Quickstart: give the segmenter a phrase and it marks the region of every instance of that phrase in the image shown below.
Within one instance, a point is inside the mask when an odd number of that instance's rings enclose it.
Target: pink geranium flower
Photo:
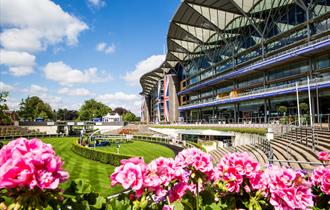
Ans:
[[[121,161],[122,165],[116,168],[115,169],[114,173],[110,176],[111,181],[111,185],[113,186],[117,184],[120,184],[126,189],[132,188],[134,190],[139,190],[142,188],[145,174],[146,174],[147,165],[145,164],[143,159],[136,158],[132,158],[130,159]]]
[[[325,167],[323,166],[319,166],[321,167],[317,167],[313,172],[312,177],[311,175],[311,180],[314,186],[320,186],[320,188],[325,194],[330,195],[330,166]]]
[[[319,152],[318,157],[319,160],[324,161],[330,161],[330,156],[329,152],[324,151],[320,151],[322,152]]]
[[[202,172],[207,175],[208,179],[211,180],[213,176],[214,172],[212,163],[210,155],[196,148],[190,148],[192,149],[187,149],[182,151],[176,156],[175,161],[177,166],[186,169],[193,169]]]
[[[260,167],[259,163],[255,161],[246,153],[231,153],[233,154],[228,154],[221,159],[219,163],[215,169],[215,180],[220,181],[224,181],[225,185],[229,192],[239,192],[245,177],[250,180],[252,188],[255,189],[259,185],[260,171]]]
[[[0,150],[0,188],[8,188],[6,189],[21,187],[28,187],[29,189],[33,189],[37,187],[41,189],[56,189],[60,183],[68,179],[69,174],[62,169],[63,162],[62,162],[60,157],[56,156],[56,155],[50,144],[44,144],[40,139],[33,139],[29,140],[24,138],[20,138],[10,142]]]
[[[299,171],[294,170],[289,168],[282,168],[278,166],[270,166],[261,177],[261,182],[264,184],[260,186],[270,197],[270,203],[274,206],[276,210],[289,209],[306,209],[313,206],[313,195],[311,189],[311,183],[305,179],[305,175]]]

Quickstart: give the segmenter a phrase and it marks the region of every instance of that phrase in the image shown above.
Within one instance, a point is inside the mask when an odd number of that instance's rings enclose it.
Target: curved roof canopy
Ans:
[[[150,72],[143,75],[140,80],[143,90],[141,94],[145,95],[149,95],[158,82],[170,69],[175,67],[177,63],[199,55],[204,53],[201,46],[208,46],[208,48],[216,47],[227,42],[228,38],[238,36],[233,31],[237,28],[250,25],[256,30],[256,34],[261,34],[261,30],[257,23],[264,20],[258,19],[251,14],[292,3],[296,0],[183,0],[179,6],[175,14],[170,23],[167,38],[167,53],[165,61],[157,68]],[[254,39],[257,40],[261,37],[255,36]]]

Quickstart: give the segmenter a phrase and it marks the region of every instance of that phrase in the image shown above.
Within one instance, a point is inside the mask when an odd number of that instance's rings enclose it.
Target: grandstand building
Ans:
[[[140,80],[143,99],[141,119],[145,122],[160,122],[171,123],[181,121],[193,123],[198,122],[218,123],[220,122],[233,123],[249,121],[262,123],[277,119],[279,115],[295,116],[298,112],[303,114],[309,112],[309,105],[314,115],[321,116],[330,113],[330,0],[184,0],[180,4],[170,23],[167,38],[167,50],[166,60],[156,69],[143,75]],[[284,113],[278,107],[286,107]],[[315,121],[320,121],[323,117],[317,117]]]

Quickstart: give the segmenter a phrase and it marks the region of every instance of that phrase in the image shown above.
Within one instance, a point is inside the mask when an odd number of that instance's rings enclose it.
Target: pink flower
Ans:
[[[168,191],[160,187],[158,188],[153,192],[155,192],[153,196],[152,196],[154,201],[157,203],[158,203],[165,200],[165,198],[167,195]]]
[[[319,160],[324,161],[330,161],[330,154],[329,153],[325,151],[321,151],[320,153],[319,151],[318,158]]]
[[[182,175],[183,171],[181,168],[177,167],[173,159],[160,157],[160,158],[154,160],[149,164],[148,165],[148,173],[146,177],[148,178],[150,177],[160,185],[162,185],[166,186],[173,180]],[[153,185],[147,184],[151,181],[147,180],[146,184],[147,188]]]
[[[321,167],[317,167],[313,172],[312,177],[311,175],[311,180],[314,186],[319,186],[320,188],[325,194],[330,195],[330,166],[325,167],[323,166],[319,166]]]
[[[311,191],[311,186],[310,182],[306,181],[303,173],[296,171],[292,169],[282,168],[278,166],[272,166],[267,168],[265,172],[261,178],[261,182],[264,182],[262,187],[266,194],[270,196],[270,203],[274,206],[276,210],[289,209],[306,209],[309,207],[313,206],[313,195]]]
[[[174,210],[174,207],[171,205],[164,205],[162,209],[163,210]]]
[[[240,175],[238,171],[236,168],[232,167],[230,167],[223,175],[223,179],[229,192],[239,192],[241,184],[242,184],[243,180],[243,178],[241,174]]]
[[[176,156],[175,161],[178,167],[181,167],[185,169],[192,169],[203,172],[205,174],[206,174],[209,180],[211,179],[214,173],[212,164],[211,157],[209,154],[205,153],[200,150],[196,148],[192,148],[190,149],[186,149],[182,151]]]
[[[131,162],[126,162],[125,164],[120,166],[116,168],[114,173],[111,176],[111,182],[112,186],[117,185],[115,184],[119,183],[126,189],[131,188],[134,190],[139,190],[142,188],[143,180],[143,172],[140,164],[135,164]]]
[[[30,189],[37,187],[41,189],[56,189],[60,183],[68,179],[69,175],[68,173],[62,170],[63,162],[55,153],[50,144],[45,144],[38,139],[33,139],[29,140],[24,138],[20,138],[10,142],[0,150],[0,188],[8,188],[6,189],[21,187],[27,187]]]
[[[326,171],[323,176],[321,184],[321,187],[320,187],[323,192],[328,195],[330,195],[330,171]]]
[[[182,198],[188,189],[188,185],[186,183],[180,182],[181,183],[177,183],[169,192],[169,196],[170,202],[173,202]]]
[[[260,172],[260,167],[259,163],[255,161],[246,153],[231,153],[233,154],[228,154],[221,159],[215,170],[214,176],[216,181],[223,181],[225,185],[229,192],[239,192],[245,176],[251,183],[250,183],[253,189],[256,189],[260,183],[259,184]]]

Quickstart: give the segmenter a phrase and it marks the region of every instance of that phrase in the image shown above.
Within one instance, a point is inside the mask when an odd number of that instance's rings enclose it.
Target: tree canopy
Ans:
[[[118,108],[115,108],[113,112],[114,112],[120,115],[121,116],[129,112],[127,109],[120,107],[116,107]]]
[[[79,114],[79,112],[75,110],[69,110],[65,108],[63,109],[62,110],[61,108],[54,112],[56,113],[53,114],[56,114],[56,119],[59,120],[76,120],[78,118]]]
[[[136,121],[138,121],[138,119],[135,115],[135,114],[131,112],[128,112],[123,115],[123,120],[127,122]]]
[[[7,109],[8,111],[8,107],[6,103],[8,95],[9,95],[9,92],[0,92],[0,124],[10,124],[12,120],[11,119],[5,112]]]
[[[106,105],[93,99],[89,99],[91,100],[86,100],[82,106],[80,107],[79,114],[79,120],[91,120],[94,118],[99,118],[104,116],[108,113],[112,111],[112,109]]]
[[[21,119],[32,121],[36,120],[36,118],[42,118],[47,121],[49,119],[53,119],[53,114],[51,106],[40,99],[40,98],[36,96],[31,96],[33,97],[27,97],[26,99],[22,99],[18,113]]]

